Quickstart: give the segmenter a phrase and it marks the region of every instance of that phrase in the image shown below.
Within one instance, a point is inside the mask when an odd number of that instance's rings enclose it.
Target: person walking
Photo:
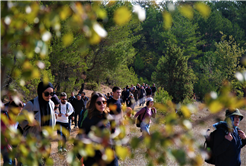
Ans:
[[[152,95],[154,98],[155,94],[155,93],[157,90],[155,85],[154,82],[151,88],[152,92]]]
[[[42,130],[42,127],[47,126],[54,127],[56,123],[55,113],[54,110],[55,106],[51,99],[54,93],[53,92],[53,85],[50,83],[45,84],[44,82],[40,82],[37,89],[38,95],[36,98],[27,102],[23,109],[29,112],[32,112],[34,115],[33,123],[30,123],[26,120],[22,121],[19,125],[23,131],[23,135],[26,136],[30,134],[34,137],[40,137],[40,134]],[[19,114],[22,115],[22,114],[23,113]]]
[[[83,99],[81,98],[81,94],[78,94],[77,97],[77,99],[73,100],[72,104],[74,109],[74,115],[75,127],[73,128],[78,128],[78,120],[77,118],[79,114],[80,116],[80,112],[85,109],[85,105]]]
[[[109,109],[107,106],[107,101],[103,94],[99,93],[95,93],[92,97],[89,103],[87,108],[88,110],[88,114],[85,118],[82,125],[82,128],[84,132],[87,137],[90,132],[92,127],[95,126],[100,128],[100,130],[110,130],[110,123],[107,119],[107,116],[111,116],[109,114]],[[106,163],[102,158],[102,151],[98,150],[95,150],[95,155],[92,157],[88,157],[85,159],[83,161],[84,166],[100,165],[111,166],[118,166],[118,159],[115,153],[114,155],[114,159],[110,163]],[[110,145],[112,141],[110,138],[109,141],[108,145],[110,149],[111,147]],[[104,122],[104,123],[101,122],[105,121]],[[80,155],[79,158],[81,158]]]
[[[63,140],[61,144],[59,141],[58,146],[58,152],[67,151],[65,147],[66,143],[66,139],[68,136],[69,135],[65,135],[63,131],[65,129],[69,130],[69,118],[68,118],[74,111],[73,107],[72,106],[68,101],[67,103],[67,94],[64,92],[63,91],[60,95],[60,99],[61,103],[58,110],[56,110],[57,117],[56,124],[58,127],[57,131],[57,135],[59,135],[61,136]]]
[[[149,129],[150,127],[151,121],[151,117],[154,118],[155,118],[155,116],[157,112],[157,111],[154,106],[154,101],[152,97],[150,97],[146,99],[146,107],[144,107],[139,111],[135,114],[134,118],[135,120],[138,116],[142,116],[140,118],[142,121],[140,125],[141,130],[142,132],[142,136],[139,138],[143,138],[146,134],[150,135]]]
[[[117,86],[115,86],[115,88],[114,86],[112,90],[113,92],[113,97],[108,100],[107,101],[107,106],[108,106],[110,110],[110,114],[115,115],[122,114],[121,105],[121,97],[120,99],[121,93],[121,88]]]
[[[243,116],[238,109],[231,110],[227,109],[225,114],[226,118],[225,121],[219,122],[213,125],[214,128],[215,126],[216,131],[214,135],[213,156],[215,157],[215,165],[218,166],[240,166],[241,164],[241,157],[240,159],[241,148],[245,146],[246,142],[246,136],[244,132],[240,129],[239,128],[240,121],[243,119]]]

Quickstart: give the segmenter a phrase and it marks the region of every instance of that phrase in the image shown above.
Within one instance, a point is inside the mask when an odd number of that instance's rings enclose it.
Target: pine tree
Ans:
[[[188,67],[188,57],[183,56],[183,52],[180,48],[173,44],[168,43],[170,44],[169,45],[166,52],[165,57],[163,55],[160,59],[156,68],[156,71],[153,73],[152,78],[155,82],[166,90],[173,98],[173,102],[177,103],[181,102],[185,99],[190,99],[190,98],[193,94],[193,85],[196,79],[192,69]]]

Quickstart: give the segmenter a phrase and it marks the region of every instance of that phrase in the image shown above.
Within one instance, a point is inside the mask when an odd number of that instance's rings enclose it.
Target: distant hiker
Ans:
[[[147,85],[146,92],[146,97],[151,97],[152,95],[152,91],[149,85]]]
[[[138,82],[136,86],[137,92],[141,87],[141,86]]]
[[[140,102],[139,106],[143,105],[141,106],[143,106],[145,102],[146,91],[145,90],[143,85],[139,91],[139,102]]]
[[[72,104],[74,109],[74,115],[75,127],[73,128],[78,128],[78,120],[77,118],[79,114],[80,116],[81,111],[85,109],[85,105],[83,99],[81,98],[81,94],[78,94],[77,97],[77,99],[73,100]]]
[[[239,166],[241,165],[241,161],[240,157],[241,149],[246,143],[246,136],[244,132],[240,129],[238,127],[240,122],[243,118],[243,116],[238,109],[231,110],[227,109],[225,114],[226,118],[225,121],[220,122],[213,125],[216,129],[217,130],[214,134],[214,140],[213,149],[212,153],[215,158],[215,165],[218,166]]]
[[[74,94],[74,92],[71,92],[71,96],[69,97],[68,102],[72,103],[73,101],[73,100],[77,99],[76,98]]]
[[[131,93],[132,92],[134,88],[134,87],[133,83],[130,88]]]
[[[86,106],[86,105],[89,100],[89,99],[86,95],[85,97],[85,92],[82,92],[81,95],[81,97],[84,102],[85,108]]]
[[[56,94],[54,94],[51,99],[53,101],[55,105],[54,111],[56,112],[58,110],[60,103],[60,101]],[[55,114],[56,118],[57,120],[57,114]]]
[[[101,129],[99,130],[110,130],[110,123],[107,118],[109,112],[109,108],[107,106],[107,101],[103,94],[99,93],[95,93],[88,104],[87,110],[88,108],[88,113],[87,117],[83,120],[82,128],[87,138],[89,136],[88,135],[91,130],[92,126],[96,126],[97,127]],[[92,157],[88,157],[84,159],[82,164],[84,164],[84,166],[101,165],[110,166],[118,166],[118,159],[114,151],[112,155],[113,159],[114,160],[109,163],[102,159],[103,156],[100,150],[95,150],[95,155]],[[104,143],[104,144],[108,144],[108,146],[104,148],[111,148],[111,143],[112,141],[109,137],[108,140],[103,139]],[[79,138],[84,136],[82,135],[81,135],[77,137]],[[82,157],[78,155],[79,159],[80,158]]]
[[[34,115],[33,123],[29,123],[26,119],[20,123],[20,127],[22,128],[24,137],[28,135],[26,134],[30,134],[34,137],[39,137],[44,126],[49,126],[54,127],[56,123],[56,121],[54,109],[55,107],[53,102],[51,99],[54,93],[53,92],[53,85],[50,83],[45,84],[44,82],[40,82],[37,89],[38,96],[32,100],[27,102],[25,106],[24,107],[22,112],[26,110],[33,113]]]
[[[62,143],[59,142],[58,145],[58,152],[67,151],[65,147],[66,143],[66,139],[68,136],[69,135],[65,135],[63,131],[64,129],[69,130],[69,121],[68,117],[74,112],[74,110],[72,106],[68,101],[67,103],[67,94],[64,92],[63,91],[60,95],[61,104],[60,105],[58,110],[56,110],[56,113],[58,117],[56,121],[56,125],[58,126],[57,133],[57,135],[60,135],[63,139]]]
[[[146,106],[136,113],[134,117],[135,119],[139,116],[140,116],[141,122],[140,127],[142,132],[142,136],[139,138],[143,138],[147,133],[149,135],[150,134],[149,130],[151,122],[151,117],[155,118],[155,116],[157,112],[157,110],[153,107],[154,105],[154,101],[152,97],[150,97],[146,99]]]
[[[126,89],[127,88],[123,88],[122,94],[121,97],[123,101],[124,104],[126,100],[126,94],[127,96],[126,92],[127,94]]]
[[[138,101],[138,91],[135,86],[132,92],[132,93],[134,97],[135,101]]]
[[[155,85],[154,82],[151,88],[152,92],[152,95],[154,98],[155,94],[155,93],[157,90]]]

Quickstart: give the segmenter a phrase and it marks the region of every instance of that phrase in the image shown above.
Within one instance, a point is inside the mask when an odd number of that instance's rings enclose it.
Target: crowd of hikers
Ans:
[[[74,128],[78,128],[83,129],[84,133],[77,136],[78,138],[87,136],[90,131],[92,126],[97,126],[102,129],[104,128],[108,129],[113,133],[115,132],[115,128],[111,127],[122,123],[123,116],[122,105],[124,104],[131,109],[138,105],[144,105],[146,99],[147,104],[145,112],[141,118],[142,121],[141,132],[149,134],[150,117],[154,114],[156,114],[156,110],[153,106],[153,99],[151,96],[155,94],[156,90],[157,90],[154,83],[152,87],[146,84],[142,85],[138,84],[135,86],[131,85],[131,87],[127,86],[123,90],[119,87],[113,87],[112,92],[106,94],[102,94],[94,91],[89,98],[83,91],[75,95],[73,91],[69,98],[65,92],[61,92],[59,96],[54,92],[54,86],[50,83],[46,84],[40,82],[37,89],[38,96],[26,103],[22,103],[20,100],[16,101],[11,97],[15,95],[8,93],[9,102],[4,104],[4,106],[1,110],[2,115],[7,117],[10,119],[9,115],[15,107],[20,110],[14,115],[18,116],[23,114],[22,110],[25,110],[34,114],[34,118],[31,124],[28,120],[21,121],[23,122],[13,124],[18,131],[25,137],[29,134],[33,136],[33,137],[42,138],[42,128],[46,126],[54,127],[57,124],[57,135],[59,135],[63,141],[58,141],[58,152],[66,152],[66,141],[68,137],[71,131],[71,127],[74,123]],[[1,140],[1,149],[4,165],[15,165],[15,160],[8,155],[11,146],[7,140]],[[96,155],[83,161],[83,165],[93,165],[93,163],[98,163],[103,162],[99,151],[96,151]],[[100,125],[100,121],[111,119],[107,125]],[[115,158],[110,165],[118,165],[118,159],[115,155]],[[6,128],[11,126],[6,126],[1,119],[2,129],[1,131],[4,132]],[[64,129],[70,132],[63,132]]]
[[[112,88],[112,92],[105,94],[93,92],[89,98],[83,91],[76,94],[72,91],[70,98],[65,92],[61,92],[59,97],[55,94],[53,85],[50,83],[46,84],[40,82],[37,89],[38,96],[24,104],[20,101],[12,98],[13,94],[8,94],[9,102],[4,104],[4,106],[1,110],[1,116],[7,117],[12,123],[8,124],[13,126],[17,130],[25,137],[29,134],[38,138],[42,138],[42,128],[46,126],[54,127],[57,124],[57,134],[61,139],[58,144],[58,152],[66,152],[66,141],[71,131],[71,127],[74,123],[74,128],[83,129],[76,137],[78,140],[91,139],[89,134],[92,130],[92,126],[96,126],[103,130],[107,130],[113,134],[117,131],[116,127],[123,123],[123,116],[122,105],[126,105],[128,110],[132,110],[137,106],[145,106],[138,111],[133,117],[136,121],[136,126],[140,128],[142,135],[139,139],[141,139],[145,136],[150,134],[151,119],[156,117],[157,111],[154,105],[154,97],[157,90],[154,83],[152,86],[145,84],[140,84],[128,86],[122,89],[116,86]],[[246,136],[244,132],[238,128],[238,126],[243,117],[239,110],[226,110],[226,117],[225,121],[217,123],[213,126],[217,129],[209,135],[211,138],[207,137],[207,143],[213,151],[212,159],[209,162],[218,166],[226,165],[231,166],[237,166],[241,165],[240,153],[242,148],[246,143]],[[99,165],[118,166],[118,158],[116,154],[111,162],[107,163],[103,160],[101,150],[95,150],[95,156],[84,158],[78,154],[77,156],[84,166],[90,166],[95,164]],[[3,157],[4,165],[15,165],[15,160],[9,156],[9,151],[12,148],[7,139],[1,139],[1,152]],[[14,120],[15,117],[23,114],[23,110],[34,113],[34,118],[31,122],[26,119],[19,123]],[[6,128],[11,127],[5,125],[1,117],[1,133],[5,132]],[[107,145],[114,150],[113,144],[113,139],[109,138]],[[9,116],[13,111],[15,116]],[[94,143],[100,143],[97,138]],[[19,161],[18,165],[23,165]],[[67,132],[62,131],[67,130]]]

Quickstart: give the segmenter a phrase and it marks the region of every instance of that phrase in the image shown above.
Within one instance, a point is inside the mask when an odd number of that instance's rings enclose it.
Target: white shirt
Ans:
[[[69,116],[74,112],[73,106],[68,102],[67,102],[64,104],[61,103],[61,108],[60,112],[58,107],[58,111],[57,109],[56,112],[57,116],[61,111],[61,113],[62,114],[60,118],[58,115],[56,121],[59,122],[64,123],[68,123],[68,116]],[[66,110],[66,104],[68,104],[68,110]],[[68,114],[67,118],[65,114],[67,113]]]

